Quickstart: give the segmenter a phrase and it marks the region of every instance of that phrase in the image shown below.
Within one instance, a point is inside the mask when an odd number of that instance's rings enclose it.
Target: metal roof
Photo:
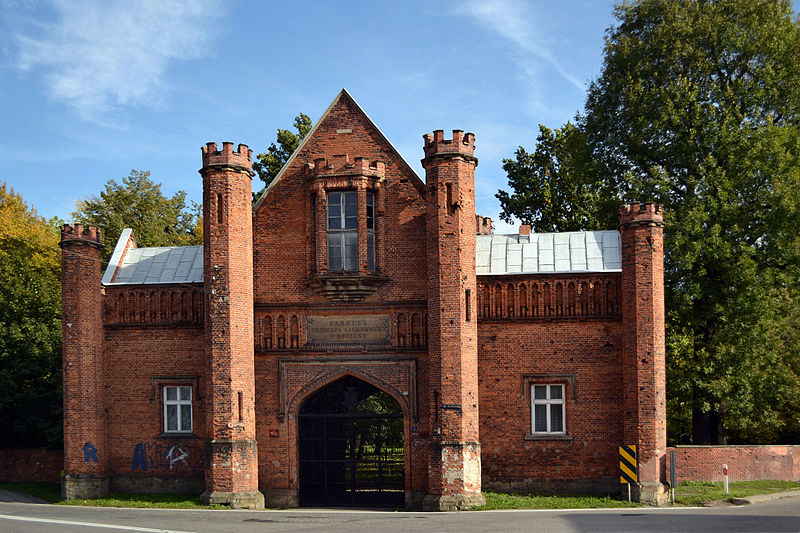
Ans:
[[[103,277],[103,284],[108,285],[187,283],[203,283],[203,249],[202,245],[140,248],[130,247],[125,252],[125,245],[130,234],[122,234]]]
[[[478,275],[496,275],[542,273],[601,272],[621,271],[620,238],[619,231],[596,231],[553,233],[533,233],[529,235],[478,235],[476,246],[476,271]]]
[[[476,250],[476,271],[478,275],[495,275],[588,272],[617,272],[621,270],[620,238],[619,231],[598,231],[554,233],[544,233],[525,235],[477,235]],[[136,248],[129,229],[121,234],[103,278],[104,285],[187,283],[203,283],[203,247],[199,245],[191,246]]]

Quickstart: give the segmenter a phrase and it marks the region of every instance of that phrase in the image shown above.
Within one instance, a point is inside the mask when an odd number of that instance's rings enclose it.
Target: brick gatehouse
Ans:
[[[256,205],[251,203],[252,154],[246,145],[208,143],[202,150],[204,245],[140,249],[129,229],[121,235],[103,277],[99,268],[102,239],[97,228],[65,225],[62,232],[65,464],[63,487],[66,498],[84,498],[115,490],[142,492],[202,492],[203,501],[249,507],[312,505],[389,505],[436,510],[461,509],[482,502],[481,489],[618,491],[620,443],[639,446],[639,479],[633,494],[645,502],[661,502],[664,491],[665,413],[662,212],[656,204],[632,204],[621,209],[619,230],[532,235],[524,225],[516,235],[492,235],[490,220],[476,216],[474,198],[474,135],[455,130],[448,139],[440,129],[424,136],[423,182],[346,91],[342,90]]]

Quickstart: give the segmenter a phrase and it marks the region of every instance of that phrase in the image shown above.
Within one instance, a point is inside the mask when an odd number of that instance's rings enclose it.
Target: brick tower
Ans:
[[[102,242],[100,229],[91,226],[63,225],[61,233],[62,265],[62,328],[63,364],[64,473],[62,479],[62,496],[66,499],[94,498],[107,495],[109,486],[107,467],[109,453],[106,444],[106,435],[102,380],[103,330],[101,272],[101,258]]]
[[[210,504],[221,503],[237,508],[264,508],[264,497],[258,490],[258,459],[255,435],[254,391],[253,285],[252,212],[251,204],[252,151],[241,143],[235,153],[231,142],[224,142],[222,151],[218,151],[216,143],[208,143],[202,151],[204,255],[205,329],[207,376],[205,393],[208,416],[209,441],[203,501]]]
[[[431,447],[427,495],[422,503],[425,510],[451,510],[462,509],[482,503],[478,407],[476,285],[475,253],[476,247],[474,189],[474,174],[478,159],[474,157],[474,135],[454,129],[452,140],[445,140],[442,129],[425,135],[423,166],[426,171],[428,207],[426,217],[428,277],[427,287],[428,309],[429,364]]]
[[[663,214],[661,205],[650,203],[634,203],[621,208],[620,223],[622,254],[623,377],[624,381],[624,444],[637,446],[639,474],[638,485],[634,485],[634,495],[642,502],[661,505],[666,502],[666,488],[664,483],[666,440],[665,355],[665,320],[663,254]]]

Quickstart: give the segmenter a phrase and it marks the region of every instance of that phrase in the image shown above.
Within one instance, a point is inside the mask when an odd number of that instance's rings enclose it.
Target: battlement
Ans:
[[[493,234],[493,226],[491,218],[476,214],[475,216],[476,220],[476,235],[489,235]]]
[[[620,226],[633,225],[652,225],[661,226],[664,224],[663,219],[663,207],[661,204],[649,202],[645,203],[637,203],[626,204],[620,208]]]
[[[219,151],[215,142],[210,142],[201,148],[202,153],[203,169],[214,166],[240,167],[252,172],[252,151],[246,144],[238,144],[238,151],[233,151],[233,142],[223,142],[223,149]]]
[[[382,179],[385,177],[385,162],[378,160],[370,162],[367,157],[355,157],[353,162],[350,162],[348,155],[336,155],[331,162],[326,158],[318,158],[314,160],[313,166],[309,165],[308,170],[312,177],[339,176],[364,176]]]
[[[82,242],[98,246],[102,246],[102,237],[100,228],[93,226],[85,226],[81,224],[64,224],[61,229],[61,245],[74,242]]]
[[[458,154],[470,157],[474,157],[474,133],[468,133],[464,134],[462,130],[453,130],[452,139],[445,139],[443,130],[434,130],[433,134],[427,134],[423,135],[424,143],[424,152],[426,158],[438,155],[448,154]]]

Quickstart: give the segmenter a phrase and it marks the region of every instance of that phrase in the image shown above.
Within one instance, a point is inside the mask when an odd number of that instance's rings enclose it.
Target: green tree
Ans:
[[[797,325],[798,289],[800,281],[800,113],[800,27],[788,0],[642,0],[618,4],[614,12],[619,22],[608,31],[601,75],[590,85],[582,124],[592,156],[600,165],[603,180],[614,184],[626,200],[656,200],[666,206],[665,267],[668,319],[668,389],[671,439],[699,443],[734,441],[764,442],[788,434],[791,413],[798,413],[798,346],[790,344],[792,319]]]
[[[277,129],[277,143],[272,143],[265,153],[258,154],[253,162],[253,168],[266,186],[258,193],[254,195],[254,202],[269,185],[300,144],[303,139],[312,128],[312,121],[307,115],[300,113],[294,120],[294,127],[297,133],[282,129]]]
[[[74,220],[81,223],[97,225],[101,228],[105,245],[104,260],[108,259],[119,236],[123,229],[132,227],[138,246],[165,246],[195,244],[202,244],[202,234],[198,229],[199,210],[197,204],[191,207],[186,205],[186,193],[180,190],[171,197],[166,197],[161,191],[161,184],[152,182],[149,171],[132,170],[130,176],[122,179],[121,185],[114,179],[108,181],[103,192],[98,196],[93,196],[77,202],[76,211],[72,213]]]
[[[500,190],[496,195],[501,205],[501,218],[511,224],[513,217],[541,232],[607,229],[617,224],[619,200],[614,187],[601,181],[593,168],[594,164],[587,146],[585,134],[573,124],[569,122],[561,128],[554,131],[540,124],[534,152],[529,154],[521,145],[515,153],[515,159],[504,159],[503,164],[512,193]]]
[[[61,309],[59,232],[54,223],[48,223],[24,203],[21,196],[0,182],[0,286],[0,418],[3,422],[0,434],[0,447],[35,447],[44,446],[56,448],[61,447]]]

